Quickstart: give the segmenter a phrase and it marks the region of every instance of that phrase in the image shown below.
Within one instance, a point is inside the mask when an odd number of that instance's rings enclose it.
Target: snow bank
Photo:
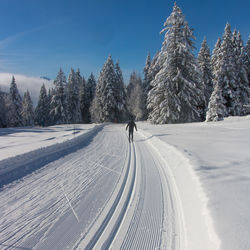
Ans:
[[[26,128],[4,129],[0,131],[1,137],[1,142],[0,146],[1,150],[0,163],[0,188],[7,184],[24,176],[42,167],[52,161],[59,159],[62,155],[66,155],[75,151],[84,146],[88,145],[91,141],[92,137],[104,126],[100,125],[78,125],[69,129],[69,126],[62,125],[60,126],[55,126],[44,128],[34,128],[30,129]],[[34,133],[39,133],[39,136],[34,136]],[[53,133],[54,137],[51,137],[51,133]],[[9,134],[13,132],[13,135]]]
[[[43,148],[55,144],[64,142],[70,140],[87,132],[88,132],[96,126],[95,124],[77,124],[73,125],[58,125],[46,127],[29,127],[7,128],[0,128],[0,161],[7,158],[12,157],[26,153],[32,151],[36,149]]]
[[[207,208],[207,198],[202,188],[198,179],[192,170],[192,166],[188,158],[174,147],[165,143],[158,138],[144,131],[140,131],[160,155],[166,163],[166,167],[165,170],[176,188],[177,198],[177,207],[179,210],[181,222],[180,222],[184,227],[184,245],[182,249],[189,250],[214,250],[219,249],[220,241],[214,231],[213,223],[209,212]]]
[[[250,156],[249,152],[250,140],[249,134],[250,124],[250,116],[245,117],[233,117],[221,122],[166,125],[151,125],[147,123],[138,123],[138,127],[142,129],[141,131],[158,151],[165,160],[167,168],[172,174],[177,187],[182,205],[186,228],[187,249],[210,249],[241,250],[250,249],[250,179]],[[207,248],[201,238],[204,234],[208,236],[207,240],[215,246]]]

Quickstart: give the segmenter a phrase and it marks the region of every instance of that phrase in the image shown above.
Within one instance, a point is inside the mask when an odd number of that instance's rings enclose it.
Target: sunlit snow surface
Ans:
[[[114,125],[110,124],[105,128],[94,125],[66,125],[43,128],[18,128],[0,129],[0,180],[1,184],[0,199],[0,249],[20,246],[24,248],[50,249],[52,245],[58,248],[72,247],[90,227],[92,223],[111,196],[128,161],[128,143],[125,134],[125,125]],[[185,249],[189,250],[201,249],[203,236],[200,234],[207,231],[212,241],[222,249],[229,250],[250,249],[250,135],[250,116],[228,118],[221,122],[213,123],[200,123],[169,125],[154,125],[144,122],[137,123],[138,131],[135,135],[135,145],[138,154],[139,164],[143,167],[143,153],[141,149],[150,150],[143,142],[148,142],[152,147],[150,154],[163,159],[166,163],[166,168],[172,176],[178,190],[178,194],[185,223],[187,244]],[[24,173],[20,158],[28,167]],[[8,177],[3,184],[2,176]],[[42,164],[47,164],[45,169]]]
[[[147,123],[141,123],[137,126],[146,132],[171,145],[179,151],[189,160],[195,173],[199,178],[201,184],[206,196],[201,195],[201,199],[206,201],[213,220],[214,227],[221,241],[221,249],[230,250],[250,249],[250,150],[250,116],[244,117],[230,117],[221,122],[200,123],[169,125],[150,125]],[[185,182],[185,178],[181,181]]]

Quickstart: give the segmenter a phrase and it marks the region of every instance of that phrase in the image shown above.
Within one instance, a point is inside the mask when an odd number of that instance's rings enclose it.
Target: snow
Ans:
[[[195,198],[191,184],[195,183],[198,196],[202,202],[201,207],[211,239],[215,241],[218,246],[221,245],[221,249],[230,250],[250,249],[250,198],[249,194],[250,190],[250,153],[249,155],[250,141],[249,133],[250,125],[250,116],[244,117],[231,117],[219,122],[170,125],[150,125],[146,123],[139,123],[138,127],[153,138],[156,138],[165,144],[152,142],[162,154],[163,158],[165,158],[167,150],[163,147],[168,145],[168,152],[167,156],[173,159],[167,159],[168,164],[172,164],[171,169],[180,194],[182,205],[184,209],[185,220],[190,223],[185,225],[190,231],[186,232],[192,239],[192,227],[195,225],[190,225],[191,221],[197,214],[193,212],[197,203],[192,204],[194,200],[188,200],[187,195],[190,198]],[[190,174],[187,173],[186,168],[189,168]],[[192,210],[187,212],[189,206]],[[195,234],[193,240],[198,238]],[[198,235],[199,231],[194,232]],[[204,246],[199,249],[205,249]],[[192,216],[191,219],[187,216]]]
[[[61,249],[74,248],[81,249],[86,246],[102,247],[105,243],[113,249],[124,247],[131,249],[153,248],[185,250],[234,250],[250,249],[250,169],[249,139],[250,116],[244,117],[231,117],[219,122],[166,125],[152,125],[146,122],[138,122],[133,144],[128,142],[124,124],[107,124],[101,125],[89,124],[65,125],[46,127],[9,128],[0,130],[0,181],[2,185],[0,192],[0,243],[1,249],[12,247],[43,249]],[[11,177],[4,183],[2,178],[6,172],[16,176],[12,181]],[[19,176],[23,169],[29,169]]]
[[[55,144],[64,142],[73,138],[77,135],[81,135],[87,132],[92,129],[96,125],[92,124],[85,125],[81,124],[77,124],[73,125],[58,125],[47,127],[36,127],[6,128],[0,128],[0,136],[1,140],[0,145],[0,160],[1,160],[23,154],[40,148],[44,148]]]

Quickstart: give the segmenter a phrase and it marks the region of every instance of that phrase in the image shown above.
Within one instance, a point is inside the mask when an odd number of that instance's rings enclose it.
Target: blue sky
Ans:
[[[164,0],[0,0],[0,72],[9,72],[15,74],[21,74],[29,76],[47,76],[51,78],[55,77],[60,66],[67,75],[71,67],[80,69],[86,79],[92,71],[97,76],[110,53],[116,62],[118,58],[126,81],[132,71],[142,72],[148,51],[152,55],[162,47],[163,35],[159,34],[166,19],[171,13],[174,1]],[[210,0],[177,1],[184,14],[197,39],[195,44],[198,50],[205,35],[212,51],[218,36],[222,36],[226,22],[241,32],[245,43],[250,32],[250,0],[230,0],[226,1]]]

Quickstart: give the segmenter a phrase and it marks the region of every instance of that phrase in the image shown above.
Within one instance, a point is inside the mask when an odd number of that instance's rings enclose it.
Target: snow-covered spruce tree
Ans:
[[[79,95],[78,93],[79,109],[79,122],[84,123],[86,123],[86,118],[85,103],[86,99],[85,94],[85,90],[86,84],[85,79],[80,73],[80,69],[78,69],[75,74],[75,79],[78,87]]]
[[[62,124],[67,122],[66,101],[66,95],[65,90],[66,84],[67,84],[65,75],[62,70],[61,67],[56,78],[54,81],[54,87],[52,99],[51,104],[51,109],[50,113],[53,124]]]
[[[247,69],[248,81],[248,85],[250,89],[250,37],[249,37],[247,42],[244,48],[243,55],[243,60],[245,67]]]
[[[27,90],[24,94],[22,106],[22,113],[21,111],[23,121],[23,125],[26,126],[33,126],[34,124],[34,110],[32,101],[30,95],[29,91]]]
[[[243,60],[244,66],[247,72],[248,84],[248,89],[250,89],[250,38],[249,36],[246,46],[244,47],[243,54]],[[243,109],[244,114],[249,115],[250,115],[250,99],[249,97],[248,104],[244,106],[244,111]]]
[[[83,77],[81,75],[79,67],[75,73],[75,78],[78,88],[80,88],[80,86],[83,80]]]
[[[118,122],[121,122],[127,120],[128,116],[128,113],[126,101],[126,94],[124,82],[123,78],[122,71],[119,65],[119,61],[117,61],[115,65],[116,81],[116,82],[114,90],[115,100],[117,104],[116,113],[116,118]]]
[[[85,113],[86,121],[88,124],[91,120],[90,108],[94,98],[96,89],[96,81],[94,76],[92,72],[88,79],[86,84],[85,97]]]
[[[149,67],[147,76],[149,84],[148,86],[147,95],[151,89],[153,88],[152,84],[153,80],[158,72],[162,69],[163,65],[164,57],[163,59],[162,55],[160,60],[160,51],[158,51],[153,58],[151,62],[150,67]]]
[[[145,66],[143,70],[144,74],[143,85],[143,90],[146,95],[149,91],[150,80],[149,73],[150,68],[151,64],[151,58],[149,53],[148,53],[145,64]]]
[[[87,81],[86,86],[86,102],[88,105],[89,108],[94,98],[96,89],[96,81],[94,76],[93,73],[91,73]]]
[[[48,113],[49,111],[48,125],[53,125],[53,121],[52,112],[51,113],[52,109],[52,99],[54,91],[54,90],[53,88],[49,88],[47,96],[48,96],[49,109]]]
[[[237,32],[236,29],[233,33],[232,40],[234,49],[236,69],[237,85],[238,90],[237,91],[239,92],[238,97],[239,98],[238,103],[239,101],[241,112],[240,110],[240,115],[245,115],[247,112],[245,107],[249,104],[250,92],[248,80],[247,69],[244,63],[244,47],[240,32]]]
[[[10,127],[16,127],[21,126],[23,125],[21,112],[22,108],[22,100],[17,87],[14,76],[13,75],[10,87],[10,91],[8,96],[6,105],[7,107],[7,126]]]
[[[201,74],[202,85],[204,93],[205,98],[204,117],[205,119],[205,116],[207,109],[210,97],[213,91],[212,71],[211,60],[209,47],[208,47],[206,39],[204,39],[202,43],[202,45],[198,55],[198,64]]]
[[[0,88],[0,128],[5,127],[7,126],[6,119],[6,114],[5,99],[5,95],[1,90]]]
[[[67,101],[67,115],[68,123],[72,123],[73,124],[81,122],[80,108],[79,95],[79,86],[82,81],[82,79],[78,74],[78,79],[74,70],[72,68],[71,71],[69,75],[67,89],[66,93]]]
[[[218,81],[219,77],[220,67],[220,60],[222,55],[220,52],[221,44],[221,40],[219,37],[213,50],[212,57],[211,62],[212,60],[212,67],[213,87],[213,91],[209,101],[208,108],[208,110],[206,114],[206,120],[207,122],[212,121],[216,121],[223,120],[224,117],[228,116],[228,112],[225,105],[226,101],[225,100],[222,96],[222,83]]]
[[[242,106],[239,100],[239,94],[240,96],[237,80],[237,66],[235,60],[235,53],[232,40],[232,36],[230,24],[227,23],[225,29],[223,36],[223,40],[220,49],[220,53],[218,61],[218,73],[216,81],[218,81],[222,91],[222,95],[225,100],[225,105],[227,109],[228,115],[234,116],[235,115],[240,115]]]
[[[214,79],[216,71],[218,71],[218,65],[220,53],[221,42],[221,38],[219,37],[217,40],[216,44],[213,50],[211,60],[212,66],[212,70],[213,82],[214,80]]]
[[[145,64],[144,70],[144,77],[142,86],[143,92],[143,102],[144,110],[145,110],[143,119],[146,120],[147,120],[148,116],[148,114],[146,106],[148,93],[150,90],[151,89],[150,84],[151,80],[152,80],[150,76],[151,58],[149,53],[148,53]]]
[[[165,60],[161,69],[157,74],[152,83],[153,88],[150,91],[148,97],[149,120],[153,123],[158,124],[193,122],[202,120],[203,107],[205,98],[203,94],[202,87],[200,83],[200,75],[195,58],[192,52],[194,50],[193,41],[194,37],[192,31],[185,20],[181,10],[175,3],[173,11],[164,24],[165,28],[160,33],[166,32],[159,58],[164,58]]]
[[[210,101],[208,106],[208,110],[206,114],[206,120],[207,122],[214,121],[218,121],[223,120],[224,117],[227,116],[227,111],[225,105],[225,101],[223,97],[222,96],[221,86],[219,86],[218,80],[215,84],[213,92],[210,98]]]
[[[128,86],[127,89],[128,89],[127,94],[127,101],[129,113],[134,119],[138,121],[143,119],[145,115],[145,109],[143,97],[144,93],[143,92],[142,81],[140,77],[134,72],[133,72],[130,77],[130,81]]]
[[[45,126],[49,125],[50,120],[49,113],[49,102],[47,94],[47,91],[45,85],[43,84],[40,90],[40,93],[38,103],[35,109],[35,123],[40,126]]]
[[[86,113],[86,84],[85,79],[86,78],[82,77],[81,82],[79,88],[79,98],[80,112],[80,116],[81,122],[86,123],[87,121],[87,117],[88,115]]]
[[[138,78],[136,72],[133,72],[130,76],[129,84],[127,86],[126,90],[127,94],[127,98],[129,98],[129,96],[130,96],[132,92],[135,87],[138,80]]]
[[[114,68],[114,63],[110,55],[104,65],[99,77],[97,86],[95,96],[90,109],[91,113],[91,117],[92,121],[100,123],[105,122],[113,122],[118,120],[118,114],[120,110],[122,103],[117,103],[117,99],[115,95],[117,92],[116,84],[117,86],[117,75]]]

